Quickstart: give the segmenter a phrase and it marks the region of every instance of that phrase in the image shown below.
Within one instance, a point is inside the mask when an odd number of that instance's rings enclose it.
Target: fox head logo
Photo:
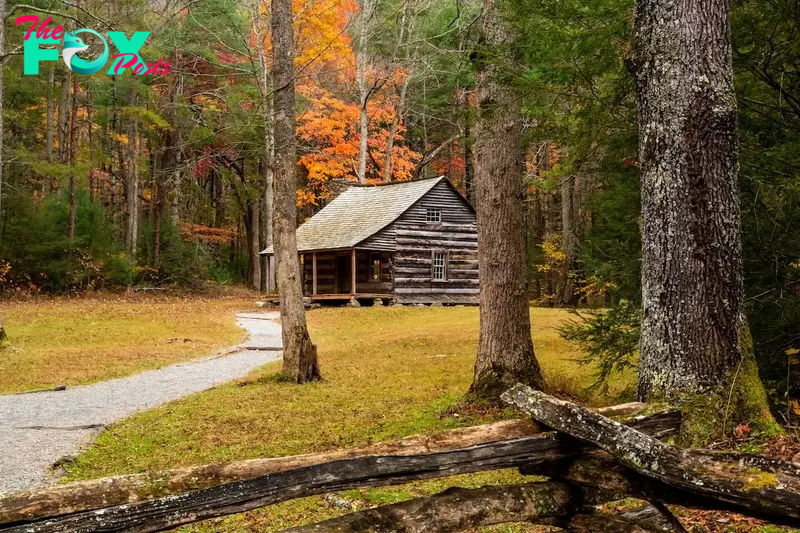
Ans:
[[[82,29],[74,31],[72,34],[65,32],[62,53],[63,59],[67,67],[72,71],[82,75],[92,74],[102,69],[105,65],[107,61],[109,53],[108,45],[105,39],[100,34],[93,30],[89,29]],[[104,43],[104,52],[95,60],[90,62],[84,60],[77,56],[77,53],[87,50],[88,46],[76,34],[84,32],[88,32],[98,37]]]
[[[24,36],[24,74],[29,75],[39,74],[39,61],[58,61],[58,49],[50,47],[42,49],[42,45],[55,44],[64,39],[61,52],[64,63],[70,71],[83,75],[94,74],[104,68],[109,58],[109,45],[104,36],[94,30],[85,28],[68,33],[63,26],[49,27],[51,16],[41,23],[37,15],[23,15],[14,20],[16,25],[32,23]],[[170,69],[169,63],[160,58],[157,62],[145,62],[138,53],[150,33],[149,31],[136,31],[129,37],[121,31],[107,31],[107,35],[119,52],[112,56],[112,66],[107,70],[106,75],[118,75],[130,69],[137,75],[166,75]],[[90,62],[80,58],[78,53],[88,50],[90,46],[77,35],[86,32],[96,36],[103,45],[103,53],[96,59]]]

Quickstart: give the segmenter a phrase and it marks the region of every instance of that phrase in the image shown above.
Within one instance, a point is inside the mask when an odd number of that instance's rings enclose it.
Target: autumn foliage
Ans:
[[[299,165],[306,180],[298,195],[298,206],[322,206],[329,196],[327,184],[332,180],[355,180],[358,157],[359,133],[357,127],[360,112],[355,80],[355,52],[348,31],[348,25],[358,13],[358,5],[353,1],[321,0],[316,1],[294,0],[297,85],[300,107],[298,117]],[[388,131],[395,115],[398,96],[396,89],[408,73],[399,68],[382,68],[374,66],[368,71],[369,83],[378,88],[371,97],[368,106],[370,137],[368,143],[367,177],[371,180],[381,180],[388,141]],[[406,180],[412,177],[415,166],[422,156],[404,144],[405,126],[401,122],[397,127],[392,155],[392,180]],[[272,49],[268,38],[262,43],[269,56]]]

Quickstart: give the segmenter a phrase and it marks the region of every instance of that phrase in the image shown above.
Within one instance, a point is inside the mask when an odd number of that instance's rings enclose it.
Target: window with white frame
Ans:
[[[448,254],[444,251],[434,251],[432,254],[432,281],[447,281],[447,264]]]
[[[441,223],[441,208],[426,208],[426,222],[431,223]]]

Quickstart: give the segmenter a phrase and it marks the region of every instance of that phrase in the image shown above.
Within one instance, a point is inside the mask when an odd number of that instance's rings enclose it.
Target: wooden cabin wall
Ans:
[[[392,226],[396,241],[395,266],[395,302],[403,304],[431,303],[454,304],[478,304],[480,292],[477,249],[477,230],[475,214],[460,196],[446,182],[441,182],[396,221]],[[432,254],[434,250],[448,252],[447,281],[432,281]],[[442,223],[429,223],[425,221],[428,207],[441,208]]]
[[[336,254],[333,252],[317,252],[317,294],[332,294],[336,293],[336,265],[335,260]],[[305,296],[311,296],[313,291],[313,264],[312,253],[305,253],[303,256],[303,282]]]

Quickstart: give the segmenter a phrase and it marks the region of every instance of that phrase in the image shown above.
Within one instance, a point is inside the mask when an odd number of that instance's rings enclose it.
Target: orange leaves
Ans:
[[[231,229],[225,228],[215,228],[186,222],[188,223],[182,223],[180,229],[182,234],[185,239],[193,241],[200,241],[208,243],[221,244],[229,242],[236,237],[237,232]]]
[[[298,87],[298,91],[305,101],[306,109],[298,118],[298,132],[301,154],[299,165],[306,169],[308,185],[303,194],[298,194],[298,206],[318,205],[318,200],[327,198],[327,181],[335,179],[356,179],[359,151],[359,107],[357,103],[351,103],[320,86],[309,82]],[[389,103],[382,93],[378,93],[370,101],[368,108],[370,138],[368,142],[368,177],[381,180],[388,139],[388,128],[394,118],[394,106]],[[402,144],[405,128],[400,124],[395,136],[395,143],[392,154],[392,172],[394,180],[406,180],[410,178],[421,155]]]
[[[354,63],[354,55],[350,38],[346,30],[351,19],[357,11],[357,4],[351,0],[293,0],[295,48],[295,64],[302,76],[316,75],[325,71],[343,73],[348,72]],[[262,42],[268,61],[271,61],[271,38],[268,20],[266,20],[266,35],[261,36]],[[262,15],[268,18],[269,7],[262,3]],[[251,34],[251,41],[254,46],[258,45],[259,37]]]

